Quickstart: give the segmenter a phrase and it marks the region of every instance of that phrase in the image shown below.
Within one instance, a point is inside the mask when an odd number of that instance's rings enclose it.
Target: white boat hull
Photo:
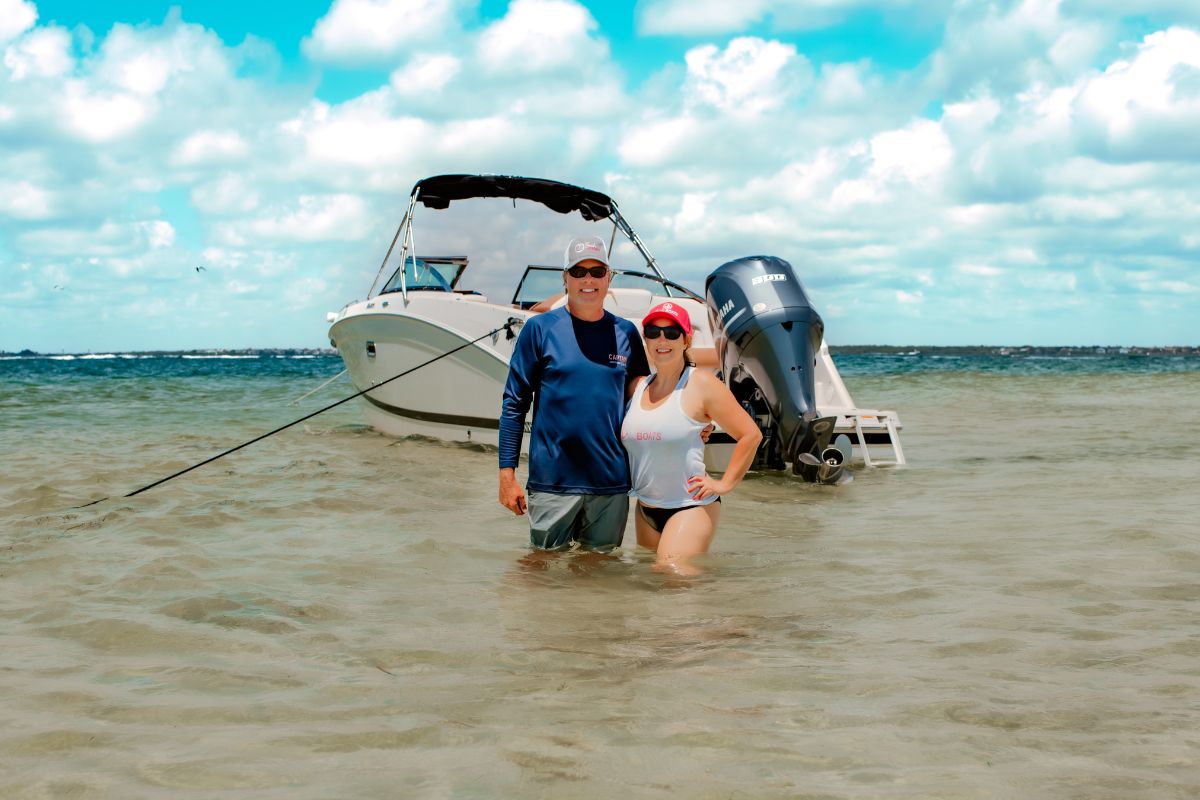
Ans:
[[[379,432],[398,437],[417,435],[452,441],[497,445],[502,394],[515,341],[502,328],[511,317],[522,322],[533,314],[510,306],[488,303],[479,296],[439,292],[410,292],[407,304],[398,292],[350,304],[339,312],[330,330],[331,343],[337,348],[357,389],[380,385],[366,394],[365,420]],[[899,464],[904,462],[896,433],[901,427],[895,412],[856,408],[824,343],[816,358],[815,379],[817,407],[821,416],[836,416],[835,434],[847,434],[855,444],[859,456],[871,464],[871,454],[862,444],[890,446]],[[609,310],[640,325],[641,318],[654,304],[668,299],[687,307],[695,327],[695,347],[712,347],[707,310],[695,300],[655,296],[644,290],[612,289],[606,304]],[[718,472],[725,468],[733,445],[711,444],[706,454],[708,469]],[[463,348],[471,341],[490,332],[483,340]]]
[[[365,395],[369,425],[392,436],[424,435],[454,441],[497,444],[502,395],[515,340],[501,329],[510,318],[523,322],[532,312],[487,302],[477,295],[437,292],[410,292],[406,303],[399,292],[349,304],[337,314],[329,333],[332,345],[338,350],[356,387],[361,390],[389,381]],[[705,320],[704,329],[696,333],[696,346],[711,346],[703,305],[693,300],[658,296],[639,289],[612,289],[606,301],[607,309],[640,325],[641,318],[655,303],[670,299],[688,308],[694,320]],[[484,339],[449,355],[443,355],[489,333]],[[395,376],[417,367],[412,374],[388,381]]]
[[[514,342],[503,329],[470,346],[470,341],[501,328],[511,318],[526,319],[527,312],[466,299],[461,295],[411,293],[407,307],[398,294],[353,304],[344,309],[330,330],[331,341],[338,350],[357,389],[379,386],[365,394],[369,425],[392,436],[422,435],[451,440],[496,444],[500,404]]]

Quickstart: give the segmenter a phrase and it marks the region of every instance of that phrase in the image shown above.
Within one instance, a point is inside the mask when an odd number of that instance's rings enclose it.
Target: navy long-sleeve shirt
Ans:
[[[532,404],[528,490],[568,494],[622,494],[630,490],[626,453],[619,439],[624,410],[624,392],[627,380],[650,373],[638,329],[630,322],[606,311],[602,319],[591,323],[572,317],[565,306],[528,319],[518,336],[504,392],[500,419],[499,468],[517,467],[525,419]]]

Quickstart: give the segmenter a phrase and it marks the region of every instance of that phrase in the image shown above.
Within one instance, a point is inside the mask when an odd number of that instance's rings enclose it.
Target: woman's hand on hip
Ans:
[[[715,479],[706,473],[689,478],[687,482],[689,492],[694,500],[700,500],[728,493],[729,489],[723,481]]]

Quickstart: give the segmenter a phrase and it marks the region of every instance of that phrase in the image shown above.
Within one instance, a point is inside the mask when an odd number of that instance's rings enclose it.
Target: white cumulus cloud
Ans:
[[[686,142],[694,138],[699,126],[696,121],[686,116],[648,121],[636,127],[625,136],[619,147],[618,151],[623,161],[631,166],[650,167],[658,166],[672,159]]]
[[[232,216],[253,211],[260,205],[260,190],[257,184],[239,173],[230,173],[198,185],[193,189],[190,196],[192,204],[203,213],[217,217]]]
[[[872,175],[883,181],[901,179],[915,185],[923,185],[940,178],[953,159],[953,152],[950,142],[938,123],[928,120],[919,120],[900,130],[889,131],[878,134],[871,139]]]
[[[638,25],[641,32],[647,34],[705,34],[737,32],[761,20],[773,4],[770,0],[741,0],[735,3],[728,0],[648,0],[640,4],[638,10]]]
[[[189,336],[213,321],[212,335],[281,345],[320,340],[320,322],[247,313],[286,274],[296,302],[333,307],[368,286],[414,179],[439,172],[495,172],[539,175],[609,190],[670,275],[697,289],[716,264],[754,252],[792,260],[821,310],[838,309],[831,342],[879,341],[902,329],[907,341],[1001,341],[1033,323],[1088,339],[1087,313],[1139,323],[1145,336],[1195,340],[1200,198],[1200,30],[1181,0],[1151,0],[1145,16],[1131,15],[1115,0],[930,1],[754,0],[732,3],[643,0],[636,13],[644,31],[656,13],[663,33],[707,29],[702,38],[640,38],[609,49],[625,33],[576,0],[518,0],[497,6],[461,0],[337,0],[303,46],[313,68],[365,64],[377,82],[352,98],[319,97],[261,41],[229,47],[216,33],[171,12],[162,24],[116,22],[100,34],[37,23],[31,2],[0,1],[0,211],[4,257],[42,280],[55,274],[115,309],[169,282],[189,298]],[[843,36],[836,51],[785,33],[806,23],[860,12],[888,31],[916,16],[929,43],[905,65],[872,62],[872,44]],[[470,241],[494,234],[510,249],[492,261],[512,263],[547,243],[503,217],[479,218]],[[6,347],[14,325],[58,337],[45,314],[0,326]],[[430,246],[443,217],[430,213],[417,238]],[[247,327],[226,331],[218,314],[235,312]],[[512,286],[481,287],[505,297]]]
[[[94,142],[104,142],[132,133],[146,121],[150,114],[148,106],[139,98],[120,92],[93,91],[83,81],[72,81],[67,84],[65,94],[65,124],[81,138]]]
[[[315,60],[351,64],[359,64],[386,61],[413,44],[435,38],[449,28],[455,20],[455,3],[451,0],[334,0],[329,12],[317,22],[310,36],[303,43],[304,51]]]
[[[390,83],[397,93],[403,95],[422,95],[441,91],[462,69],[462,60],[448,53],[429,53],[418,55],[403,67],[394,71],[390,78]]]
[[[384,167],[411,162],[433,144],[432,124],[417,117],[392,116],[387,109],[372,102],[351,103],[335,107],[319,102],[312,104],[302,115],[286,124],[286,129],[303,140],[308,157],[318,162],[373,167]]]
[[[53,199],[51,193],[39,186],[27,180],[13,181],[0,180],[0,213],[17,219],[28,220],[43,220],[53,215]]]
[[[138,228],[144,236],[148,246],[153,249],[165,248],[174,245],[176,233],[174,226],[164,220],[153,220],[139,223]]]
[[[71,53],[71,36],[66,30],[58,27],[48,27],[36,29],[7,47],[4,53],[3,62],[8,69],[14,82],[30,78],[51,78],[68,73],[74,65],[74,59]]]
[[[769,20],[774,30],[810,30],[836,24],[853,12],[861,9],[892,11],[917,5],[917,0],[643,0],[637,6],[637,24],[640,32],[649,35],[701,35],[737,33]],[[920,0],[920,6],[928,13],[938,14],[950,0]]]
[[[1078,86],[1075,107],[1080,122],[1080,134],[1089,150],[1119,161],[1162,160],[1200,156],[1200,54],[1200,32],[1181,28],[1173,28],[1146,36],[1133,58],[1116,61],[1101,74],[1083,80]]]
[[[203,81],[219,81],[227,77],[231,71],[229,56],[221,49],[219,39],[198,26],[184,24],[176,17],[171,17],[162,28],[141,29],[122,24],[115,25],[101,45],[100,58],[95,67],[95,77],[98,83],[113,90],[148,99],[163,92],[173,82],[182,82],[193,76]]]
[[[348,194],[306,195],[299,197],[292,208],[279,210],[270,215],[224,223],[215,227],[217,238],[225,244],[231,246],[261,245],[270,243],[340,241],[354,240],[364,235],[368,218],[365,203],[361,197]]]
[[[734,111],[753,115],[782,105],[787,96],[800,88],[796,74],[789,74],[789,67],[800,62],[794,45],[751,37],[743,37],[732,40],[723,51],[714,45],[706,45],[692,49],[685,55],[688,71],[687,87],[697,101],[727,112]]]
[[[174,243],[175,229],[167,220],[142,220],[133,222],[105,222],[97,228],[42,228],[18,236],[18,243],[29,252],[45,256],[66,256],[84,259],[102,259],[110,257],[133,256],[143,254],[148,250],[170,247]]]
[[[999,268],[985,264],[966,263],[957,266],[958,271],[965,274],[991,278],[1001,276],[1004,271]]]
[[[501,73],[535,73],[607,56],[607,45],[589,34],[597,28],[597,23],[586,8],[573,0],[513,0],[505,16],[488,27],[479,38],[479,53],[483,64],[491,71]]]
[[[33,27],[38,17],[37,9],[35,4],[26,0],[0,0],[0,45],[11,40]]]
[[[246,155],[249,148],[247,143],[238,133],[231,131],[199,131],[187,137],[176,149],[172,157],[174,162],[183,165],[194,165],[208,163],[217,163],[237,160]]]

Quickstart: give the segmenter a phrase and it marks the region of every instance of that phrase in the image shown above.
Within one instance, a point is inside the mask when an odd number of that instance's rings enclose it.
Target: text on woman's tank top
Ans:
[[[699,501],[692,499],[687,483],[689,478],[704,474],[704,445],[699,434],[707,424],[692,419],[683,412],[681,397],[691,372],[691,367],[685,367],[680,379],[667,399],[657,407],[649,410],[642,408],[642,396],[655,376],[642,380],[628,403],[621,431],[621,438],[629,456],[632,489],[630,494],[647,506],[669,509],[708,504],[717,500],[715,496]]]

